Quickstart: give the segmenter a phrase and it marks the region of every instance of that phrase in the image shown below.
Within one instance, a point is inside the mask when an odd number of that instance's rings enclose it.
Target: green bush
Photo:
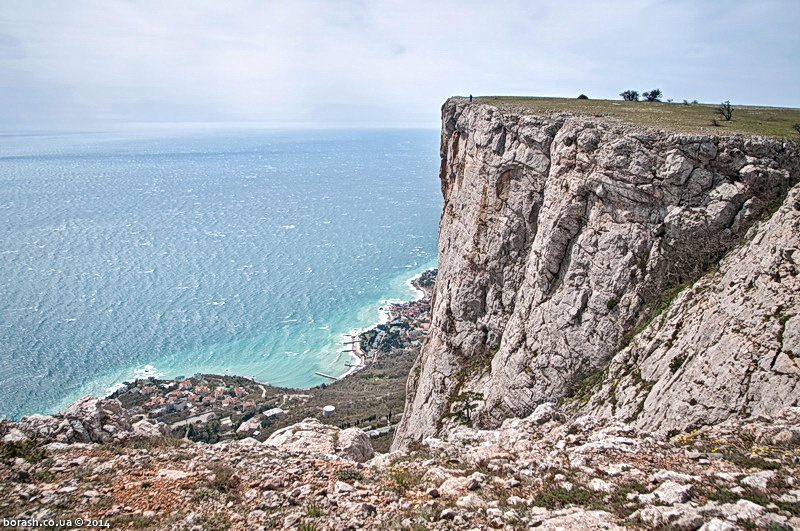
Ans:
[[[363,476],[361,472],[355,469],[349,468],[345,469],[341,469],[337,471],[337,478],[342,481],[349,481],[362,480]]]
[[[311,503],[306,506],[306,515],[312,518],[317,518],[323,516],[324,513],[322,509],[317,503]]]
[[[17,458],[21,458],[30,462],[38,462],[44,459],[46,455],[45,450],[36,446],[33,441],[27,440],[16,442],[0,442],[0,460],[9,461]]]
[[[642,95],[644,101],[649,102],[661,102],[662,92],[660,89],[654,89],[651,91],[643,92]]]

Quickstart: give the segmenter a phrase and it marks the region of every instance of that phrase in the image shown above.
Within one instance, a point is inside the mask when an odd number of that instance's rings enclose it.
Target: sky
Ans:
[[[0,0],[0,130],[85,127],[101,124],[177,122],[264,122],[332,124],[437,125],[442,102],[451,95],[530,95],[618,99],[621,91],[661,89],[665,98],[713,103],[729,100],[734,104],[800,107],[800,0],[546,0],[441,0],[372,1],[368,0],[157,0]]]

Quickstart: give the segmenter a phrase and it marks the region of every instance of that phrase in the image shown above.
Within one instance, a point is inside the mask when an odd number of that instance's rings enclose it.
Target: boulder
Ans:
[[[665,482],[652,493],[663,503],[670,505],[687,502],[692,497],[693,489],[691,485],[683,485],[670,480]]]
[[[336,454],[347,459],[358,462],[365,462],[373,458],[375,454],[370,437],[362,430],[358,428],[350,428],[340,431],[336,443]]]
[[[76,401],[62,412],[52,416],[36,414],[24,417],[16,423],[12,423],[13,427],[40,442],[51,442],[72,443],[76,442],[91,443],[102,443],[121,438],[125,438],[131,428],[130,416],[118,400],[108,399],[100,399],[89,395]]]
[[[538,529],[552,531],[557,531],[569,529],[578,529],[588,531],[623,531],[627,528],[621,526],[616,523],[616,518],[611,513],[596,510],[592,511],[588,511],[583,509],[566,510],[565,514],[555,515],[554,517],[543,521],[541,525]]]
[[[144,420],[132,424],[130,414],[116,399],[103,399],[87,396],[76,401],[61,412],[51,416],[38,414],[27,416],[18,421],[9,421],[6,437],[16,438],[25,437],[43,445],[87,443],[105,443],[117,440],[134,439],[143,439],[168,436],[171,432],[164,423],[154,423]]]
[[[261,427],[260,419],[256,417],[253,417],[248,420],[243,422],[236,430],[237,433],[246,433],[255,431],[260,429]]]
[[[170,434],[170,428],[165,424],[160,422],[156,423],[153,423],[147,420],[142,420],[131,425],[130,438],[137,439],[148,439],[169,436]]]
[[[29,437],[25,433],[20,430],[15,428],[11,428],[2,438],[2,442],[6,443],[10,443],[23,442],[29,440]]]
[[[281,429],[273,433],[264,443],[266,445],[303,453],[334,454],[346,459],[358,462],[364,462],[374,457],[374,451],[370,438],[361,430],[357,428],[342,430],[334,426],[327,425],[314,418],[307,418],[301,422]]]

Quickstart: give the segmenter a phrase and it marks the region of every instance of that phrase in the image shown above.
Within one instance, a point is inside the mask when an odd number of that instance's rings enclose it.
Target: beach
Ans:
[[[384,300],[378,310],[379,316],[377,321],[373,326],[362,329],[352,330],[344,337],[344,344],[351,346],[348,350],[356,361],[339,379],[345,378],[364,368],[367,364],[376,360],[377,350],[373,348],[371,361],[362,347],[362,342],[379,334],[381,328],[398,319],[408,321],[408,324],[416,330],[426,330],[423,326],[426,321],[429,325],[430,299],[437,269],[429,269],[413,276],[406,281],[406,285],[415,293],[415,297],[409,301]]]

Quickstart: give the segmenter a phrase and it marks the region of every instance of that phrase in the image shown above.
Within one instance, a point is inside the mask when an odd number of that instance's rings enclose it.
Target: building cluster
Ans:
[[[407,302],[400,304],[391,304],[388,310],[390,321],[410,321],[415,322],[420,320],[425,322],[429,322],[431,305],[429,297],[415,301]]]
[[[162,415],[187,411],[190,412],[211,407],[241,410],[245,412],[256,409],[256,402],[250,398],[250,392],[242,386],[223,385],[213,386],[208,385],[202,381],[194,381],[190,378],[177,381],[160,383],[153,381],[141,386],[132,386],[128,389],[128,393],[137,393],[147,398],[141,405],[146,412],[152,417],[158,417]]]

